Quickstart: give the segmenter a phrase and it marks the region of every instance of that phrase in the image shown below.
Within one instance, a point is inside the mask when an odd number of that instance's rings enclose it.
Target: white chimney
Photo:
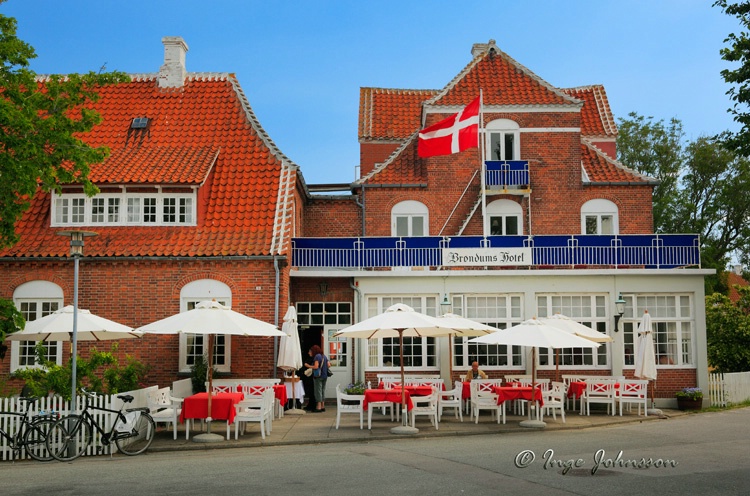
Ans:
[[[164,63],[160,69],[158,79],[158,84],[160,88],[173,87],[183,87],[186,74],[185,60],[188,47],[184,40],[180,37],[165,37],[161,39],[164,46]]]

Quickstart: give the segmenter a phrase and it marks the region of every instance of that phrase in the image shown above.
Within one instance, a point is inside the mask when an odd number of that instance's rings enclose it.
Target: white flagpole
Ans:
[[[486,195],[485,197],[486,186],[485,181],[486,175],[485,154],[486,156],[485,147],[486,141],[483,130],[483,93],[480,87],[480,99],[478,131],[478,145],[480,149],[480,155],[481,165],[480,169],[481,173],[480,183],[481,191],[482,213],[483,235],[488,236],[488,223],[486,219]]]

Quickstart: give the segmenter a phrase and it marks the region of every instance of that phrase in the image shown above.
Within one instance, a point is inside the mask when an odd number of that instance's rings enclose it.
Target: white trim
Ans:
[[[20,310],[23,303],[37,303],[35,319],[45,316],[43,310],[40,305],[44,303],[58,304],[55,309],[63,308],[64,301],[64,293],[61,287],[56,284],[49,281],[41,280],[34,280],[22,284],[15,289],[13,296],[13,301],[17,309]],[[23,365],[19,365],[21,345],[22,341],[12,341],[10,345],[10,373],[20,368],[40,368],[40,365],[36,364],[31,366]],[[54,342],[56,349],[55,364],[62,365],[62,352],[64,342]]]

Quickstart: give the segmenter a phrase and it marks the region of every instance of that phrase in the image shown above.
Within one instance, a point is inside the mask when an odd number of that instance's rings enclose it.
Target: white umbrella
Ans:
[[[297,317],[295,308],[290,305],[283,319],[282,331],[285,335],[280,339],[279,348],[279,353],[277,361],[277,367],[287,371],[289,370],[293,371],[292,378],[292,398],[294,407],[290,413],[304,413],[300,411],[296,411],[296,386],[295,381],[296,377],[294,372],[303,366],[299,336],[297,329]]]
[[[258,336],[287,336],[273,325],[241,314],[213,300],[199,302],[194,309],[176,314],[161,320],[140,327],[135,330],[150,334],[197,334],[207,336],[208,346],[208,416],[207,420],[211,422],[211,399],[213,359],[213,335]]]
[[[7,336],[8,341],[71,341],[73,329],[74,308],[71,304],[44,317],[26,323],[24,330]],[[132,328],[114,321],[93,314],[88,310],[79,308],[77,319],[77,341],[95,341],[112,340],[141,337],[142,332],[136,331]]]
[[[562,314],[557,313],[550,317],[539,319],[543,322],[558,328],[564,331],[592,341],[600,343],[605,342],[612,342],[613,338],[604,333],[597,331],[574,320]],[[556,368],[558,380],[559,380],[559,349],[556,349]]]
[[[388,308],[385,312],[338,331],[334,336],[340,336],[356,338],[399,338],[401,381],[403,387],[404,381],[403,337],[439,337],[459,333],[464,329],[452,327],[449,322],[417,312],[412,308],[403,304],[395,304]],[[403,427],[391,430],[395,433],[417,433],[418,429]],[[405,407],[405,396],[402,389],[402,406]]]
[[[473,338],[469,342],[489,344],[499,344],[532,347],[532,392],[536,386],[536,348],[597,348],[599,343],[571,334],[538,319],[532,318],[509,328],[499,330],[492,334]]]
[[[653,332],[650,314],[645,310],[638,326],[638,336],[636,344],[635,366],[634,377],[651,381],[656,381],[657,374],[654,343],[653,340]],[[652,408],[654,404],[654,394],[655,384],[652,390]]]
[[[450,380],[453,381],[452,375],[453,369],[453,341],[453,335],[464,336],[479,336],[494,333],[497,328],[468,319],[452,313],[447,313],[437,317],[441,322],[453,328],[462,329],[449,335],[449,340]]]

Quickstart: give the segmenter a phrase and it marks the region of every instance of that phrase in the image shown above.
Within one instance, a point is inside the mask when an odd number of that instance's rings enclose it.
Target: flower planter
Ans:
[[[679,398],[678,396],[677,401],[679,410],[701,410],[702,408],[703,398],[699,399]]]

